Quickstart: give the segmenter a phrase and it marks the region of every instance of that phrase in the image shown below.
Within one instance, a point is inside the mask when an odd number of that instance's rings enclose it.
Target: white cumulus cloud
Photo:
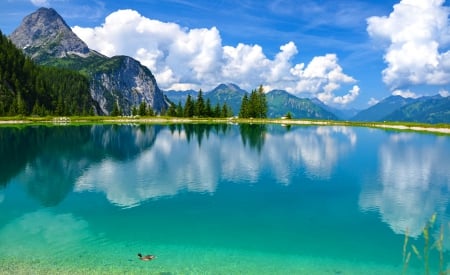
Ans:
[[[448,48],[450,40],[450,28],[448,18],[450,9],[444,5],[445,0],[402,0],[399,4],[394,5],[392,13],[387,16],[378,16],[367,18],[368,25],[367,30],[371,37],[388,42],[388,46],[385,51],[384,59],[387,64],[387,68],[383,70],[383,81],[393,89],[404,87],[408,85],[418,85],[422,84],[435,85],[441,85],[450,83],[450,52]]]
[[[160,21],[147,18],[132,10],[119,10],[110,14],[102,25],[93,28],[73,27],[73,31],[92,48],[108,56],[121,55],[128,55],[134,57],[153,72],[161,89],[199,89],[208,90],[221,83],[235,83],[248,90],[253,89],[262,84],[266,87],[286,90],[294,94],[305,94],[319,97],[320,94],[327,94],[322,100],[327,103],[346,104],[355,99],[359,93],[359,87],[354,88],[346,95],[338,95],[340,91],[350,88],[341,86],[357,83],[354,78],[344,73],[335,54],[329,54],[315,57],[307,64],[293,64],[293,59],[299,52],[296,45],[292,41],[280,46],[280,51],[271,59],[266,56],[263,49],[259,44],[251,45],[240,43],[235,46],[223,45],[219,30],[215,27],[192,29],[184,28],[174,23]]]
[[[397,96],[401,96],[405,98],[417,98],[420,96],[415,93],[409,90],[403,90],[397,89],[392,92],[392,95]]]
[[[50,4],[48,0],[30,0],[30,2],[34,5],[38,7],[46,7],[50,6]]]
[[[440,90],[439,93],[442,97],[449,97],[450,96],[450,92],[446,90]]]

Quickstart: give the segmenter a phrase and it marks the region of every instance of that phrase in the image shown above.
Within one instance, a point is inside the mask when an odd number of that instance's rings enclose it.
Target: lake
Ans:
[[[449,268],[450,230],[450,136],[353,127],[333,126],[227,125],[186,124],[182,125],[105,125],[0,127],[0,274],[299,274],[403,274],[426,274],[428,268],[432,275]],[[138,259],[137,253],[156,255],[155,260],[145,262]]]

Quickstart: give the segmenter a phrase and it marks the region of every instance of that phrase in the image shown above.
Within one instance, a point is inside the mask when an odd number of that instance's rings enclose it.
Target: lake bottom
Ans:
[[[54,252],[46,250],[23,251],[15,250],[4,253],[0,260],[1,274],[400,274],[403,266],[390,266],[377,263],[370,263],[352,262],[347,260],[312,257],[295,255],[285,255],[241,250],[223,249],[215,247],[202,247],[152,244],[152,252],[157,258],[152,261],[145,262],[138,259],[136,248],[140,245],[129,243],[116,243],[107,247],[98,244],[91,247],[77,248],[79,253],[59,251]],[[422,270],[408,269],[408,274],[423,274]]]

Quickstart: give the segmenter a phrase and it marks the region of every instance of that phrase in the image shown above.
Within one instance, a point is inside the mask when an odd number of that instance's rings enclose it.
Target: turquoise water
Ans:
[[[449,268],[450,228],[449,190],[450,184],[450,137],[430,134],[388,131],[348,127],[294,127],[246,125],[154,125],[29,127],[22,128],[6,127],[0,129],[0,274],[361,274],[401,274],[403,269],[403,250],[406,231],[409,237],[406,252],[412,253],[406,274],[425,274],[423,229],[433,214],[437,214],[436,222],[430,229],[430,247],[438,240],[442,227],[444,238],[442,244],[444,261],[440,261],[437,246],[431,248],[429,263],[431,274],[438,274],[440,262],[445,270]],[[156,259],[149,262],[140,261],[136,255],[140,253],[156,255]],[[419,249],[421,260],[413,253],[411,243]]]

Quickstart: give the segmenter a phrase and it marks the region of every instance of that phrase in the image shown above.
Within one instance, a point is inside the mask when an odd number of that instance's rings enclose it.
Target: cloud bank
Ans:
[[[367,31],[371,37],[388,43],[384,57],[387,66],[382,73],[384,82],[393,90],[403,89],[411,85],[444,85],[450,83],[450,54],[449,47],[450,41],[449,8],[444,6],[445,0],[403,0],[394,6],[392,13],[387,16],[378,17],[378,16],[367,18]]]
[[[118,10],[105,18],[105,22],[100,26],[92,28],[74,27],[73,31],[93,49],[108,56],[121,55],[128,55],[137,59],[154,73],[160,87],[167,90],[203,89],[208,90],[221,83],[233,82],[248,90],[253,89],[262,84],[267,89],[284,89],[294,94],[316,96],[326,103],[346,104],[354,100],[359,94],[359,89],[354,78],[344,73],[335,54],[329,54],[315,57],[308,63],[293,64],[293,59],[298,53],[297,46],[292,41],[280,46],[280,51],[271,59],[265,55],[262,47],[258,45],[239,44],[235,46],[223,45],[220,34],[216,27],[192,29],[184,28],[174,23],[160,21],[147,18],[132,10]]]

